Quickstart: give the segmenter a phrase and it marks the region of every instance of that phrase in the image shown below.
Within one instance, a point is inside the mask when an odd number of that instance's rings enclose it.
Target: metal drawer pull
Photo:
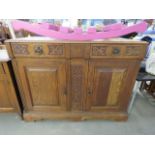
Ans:
[[[35,53],[41,55],[39,54],[43,54],[43,47],[41,46],[35,46],[34,51],[35,49]]]
[[[113,52],[111,52],[115,55],[121,54],[120,53],[120,49],[118,48],[113,48]]]

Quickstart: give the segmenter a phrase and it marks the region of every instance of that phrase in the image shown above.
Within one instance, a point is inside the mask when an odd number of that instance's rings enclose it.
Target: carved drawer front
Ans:
[[[90,57],[93,58],[99,58],[108,56],[109,52],[109,50],[108,45],[104,44],[106,45],[101,44],[103,45],[98,44],[94,44],[92,45],[91,46],[91,50]]]
[[[104,57],[108,58],[109,56],[109,58],[114,57],[121,57],[122,55],[122,51],[124,50],[124,46],[107,44],[94,44],[92,45],[91,46],[91,50],[90,57],[93,58],[106,58]]]
[[[142,46],[137,46],[139,45],[134,46],[132,45],[128,45],[127,44],[126,49],[124,53],[125,56],[132,57],[143,57],[145,52],[144,51]]]
[[[25,56],[30,57],[57,57],[55,58],[60,57],[65,57],[65,49],[63,44],[59,44],[43,43],[36,42],[34,43],[12,43],[12,47],[14,55],[16,56],[20,56],[20,57],[24,56],[25,58]]]
[[[48,51],[47,55],[51,57],[65,57],[66,54],[65,49],[65,45],[63,44],[47,44],[47,49],[48,47],[47,51]]]
[[[15,56],[28,56],[30,54],[29,47],[28,43],[12,43],[12,47],[13,53]]]
[[[89,58],[90,46],[90,44],[86,44],[77,43],[73,44],[70,44],[70,57],[73,58]]]

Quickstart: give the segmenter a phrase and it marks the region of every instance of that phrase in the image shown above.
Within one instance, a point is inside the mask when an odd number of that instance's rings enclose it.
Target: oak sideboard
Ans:
[[[23,118],[28,121],[46,119],[64,119],[79,120],[96,119],[121,120],[127,120],[128,116],[127,110],[131,97],[132,91],[139,68],[141,60],[144,58],[146,52],[147,42],[122,39],[118,39],[94,41],[65,41],[45,39],[21,39],[8,40],[6,43],[12,62],[22,101],[24,107]]]

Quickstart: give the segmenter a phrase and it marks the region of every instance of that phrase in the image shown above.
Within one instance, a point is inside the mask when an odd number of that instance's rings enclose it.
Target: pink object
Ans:
[[[114,24],[108,25],[103,27],[103,31],[107,31],[116,30],[122,29],[127,27],[126,26],[120,23],[116,23],[118,24]]]
[[[40,26],[41,28],[50,29],[50,24],[48,23],[41,23]]]
[[[65,40],[90,40],[101,39],[105,39],[114,38],[129,34],[134,32],[141,33],[139,32],[144,32],[147,28],[148,24],[144,21],[140,23],[128,27],[121,25],[123,24],[115,24],[104,27],[103,31],[99,32],[95,32],[94,29],[88,30],[88,32],[84,32],[82,33],[78,30],[75,29],[75,31],[69,31],[69,28],[64,27],[60,27],[60,30],[57,31],[52,28],[53,29],[47,29],[48,25],[43,25],[43,27],[42,28],[40,24],[30,24],[30,23],[17,20],[16,20],[12,22],[13,27],[15,30],[16,31],[23,29],[30,32],[35,34],[49,37],[62,40],[62,39]],[[76,33],[79,31],[80,33]]]
[[[60,26],[60,32],[64,33],[68,33],[69,32],[69,28],[68,27],[64,27]]]
[[[96,28],[95,27],[91,27],[90,28],[89,27],[87,31],[89,32],[87,33],[96,33]]]
[[[43,23],[36,24],[42,28],[47,29],[56,30],[54,31],[59,31],[60,30],[60,26],[54,25],[55,24],[44,23]]]
[[[82,29],[77,27],[77,28],[74,29],[74,33],[78,33],[76,34],[82,33]]]

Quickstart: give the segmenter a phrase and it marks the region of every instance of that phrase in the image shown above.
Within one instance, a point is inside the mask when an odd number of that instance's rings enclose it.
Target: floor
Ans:
[[[149,96],[144,93],[142,94],[137,94],[135,101],[135,103],[130,115],[129,116],[129,120],[126,122],[101,121],[86,121],[82,122],[64,121],[47,121],[29,122],[25,122],[22,120],[20,118],[17,114],[0,114],[0,134],[10,135],[11,134],[20,134],[24,135],[27,134],[34,135],[38,134],[42,135],[46,134],[59,135],[57,134],[64,135],[68,135],[72,134],[77,135],[93,135],[91,134],[100,135],[105,135],[110,134],[123,135],[140,134],[144,135],[144,134],[148,135],[149,134],[155,134],[155,100],[153,99]]]

